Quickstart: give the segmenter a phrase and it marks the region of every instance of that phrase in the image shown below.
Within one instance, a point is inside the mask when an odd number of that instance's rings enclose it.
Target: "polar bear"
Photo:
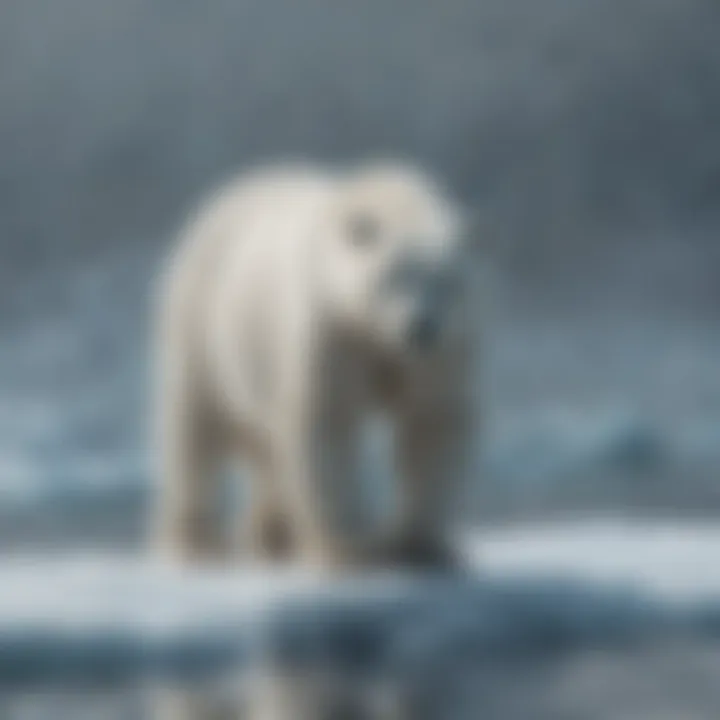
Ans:
[[[198,209],[169,260],[158,287],[157,347],[160,484],[154,521],[156,546],[171,556],[187,558],[237,551],[237,537],[254,558],[289,555],[303,562],[331,568],[387,562],[423,566],[444,566],[450,559],[445,542],[451,506],[468,475],[477,422],[473,369],[479,336],[471,275],[474,246],[456,205],[428,173],[404,162],[373,162],[340,170],[300,163],[259,168],[225,185]],[[393,427],[399,503],[389,527],[380,531],[368,522],[358,461],[360,431],[370,412],[385,412]],[[239,520],[240,534],[229,540],[217,516],[217,469],[237,453],[251,468],[249,508]]]

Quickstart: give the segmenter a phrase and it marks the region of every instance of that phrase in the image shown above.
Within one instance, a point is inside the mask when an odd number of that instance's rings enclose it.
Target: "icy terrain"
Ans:
[[[181,678],[188,682],[250,668],[268,660],[282,666],[340,668],[351,678],[398,683],[411,690],[435,688],[430,697],[461,710],[469,699],[459,700],[460,687],[518,673],[519,686],[530,692],[539,665],[555,669],[575,658],[584,667],[593,662],[624,663],[637,675],[638,688],[625,676],[622,680],[647,703],[647,667],[680,655],[699,665],[694,681],[720,703],[714,684],[701,680],[711,667],[720,668],[720,575],[717,571],[720,526],[598,522],[582,525],[560,525],[467,534],[462,543],[471,570],[466,578],[448,579],[387,575],[330,581],[292,571],[271,573],[243,569],[178,572],[130,556],[89,554],[13,555],[0,561],[0,679],[7,708],[16,707],[32,688],[86,687],[85,701],[92,706],[92,687],[104,687],[110,698],[126,687],[126,701],[150,680]],[[577,715],[571,717],[615,718],[611,715]],[[641,668],[631,664],[645,656]],[[466,717],[450,713],[438,717]]]

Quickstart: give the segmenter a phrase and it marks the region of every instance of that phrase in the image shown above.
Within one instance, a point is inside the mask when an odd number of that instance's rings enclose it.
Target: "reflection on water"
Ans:
[[[375,720],[558,720],[659,720],[717,720],[720,695],[716,680],[720,671],[720,648],[697,641],[680,643],[655,643],[618,649],[583,651],[551,657],[503,658],[477,665],[474,673],[447,685],[445,694],[433,697],[420,686],[414,697],[393,701],[393,693],[378,696],[375,702],[358,706],[333,706],[337,714],[322,715],[308,699],[313,693],[285,694],[283,705],[277,701],[265,706],[256,705],[254,711],[243,698],[239,681],[234,691],[230,679],[200,687],[188,687],[183,690],[146,686],[32,690],[0,690],[0,716],[5,720],[194,720]],[[377,715],[356,714],[372,706]]]

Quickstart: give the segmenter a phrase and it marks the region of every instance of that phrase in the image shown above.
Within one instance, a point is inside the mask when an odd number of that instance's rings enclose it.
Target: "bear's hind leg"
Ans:
[[[221,432],[217,423],[212,422],[195,395],[187,388],[176,388],[171,396],[165,398],[161,416],[160,461],[160,485],[155,503],[152,528],[154,549],[164,558],[174,560],[218,559],[226,554],[227,548],[220,515],[217,506],[219,485],[218,466]]]
[[[268,458],[256,457],[251,466],[248,492],[239,520],[241,525],[238,529],[240,549],[240,553],[252,560],[275,562],[288,559],[295,554],[295,538],[290,515],[281,502],[276,474],[273,470],[272,461]]]

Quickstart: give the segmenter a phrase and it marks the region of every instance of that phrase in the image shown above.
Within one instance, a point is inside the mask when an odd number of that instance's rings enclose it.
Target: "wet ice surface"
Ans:
[[[414,717],[444,720],[575,720],[716,720],[720,700],[717,679],[720,668],[720,651],[717,646],[698,643],[650,645],[626,651],[606,650],[580,651],[567,656],[503,659],[490,663],[480,663],[434,702],[423,704],[424,713]],[[0,690],[0,712],[9,720],[154,720],[158,693],[155,688],[117,685],[103,688],[50,688],[42,692],[36,690],[14,691]],[[228,714],[215,716],[224,720],[245,720],[246,716],[234,709],[233,703],[227,703]]]
[[[0,701],[12,717],[62,718],[61,711],[69,718],[141,717],[151,687],[170,677],[187,684],[239,673],[265,659],[285,667],[331,667],[353,678],[389,679],[420,694],[431,717],[466,718],[470,708],[481,708],[488,718],[538,717],[623,719],[627,717],[714,718],[720,697],[715,678],[720,665],[720,579],[716,561],[720,530],[717,525],[598,522],[588,524],[543,526],[467,534],[463,545],[473,569],[466,578],[447,579],[389,575],[328,581],[296,571],[263,572],[246,568],[178,572],[126,555],[12,555],[0,561],[0,678],[5,689]],[[97,715],[98,697],[105,698],[105,714]],[[33,705],[36,715],[13,714]]]

